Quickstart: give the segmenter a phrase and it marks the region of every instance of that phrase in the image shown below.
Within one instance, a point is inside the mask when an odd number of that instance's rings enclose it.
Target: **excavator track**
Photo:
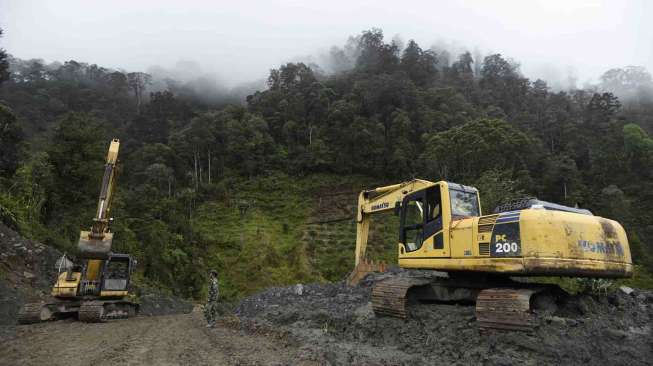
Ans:
[[[531,331],[533,328],[533,317],[531,313],[531,297],[542,290],[537,288],[490,288],[480,292],[476,302],[476,317],[480,330],[497,329],[510,330]]]
[[[80,321],[92,323],[104,322],[109,320],[130,318],[129,317],[137,316],[139,305],[128,301],[113,301],[90,301],[83,303],[79,310],[78,317]]]
[[[374,313],[378,315],[388,316],[402,318],[407,318],[407,313],[408,293],[410,289],[419,286],[428,285],[433,280],[426,278],[404,277],[398,277],[385,280],[376,284],[372,291],[372,305]]]
[[[31,324],[38,323],[50,320],[53,318],[53,314],[45,304],[41,303],[30,303],[24,305],[19,312],[18,317],[18,324]]]
[[[562,291],[557,286],[549,285],[530,285],[521,283],[500,281],[501,280],[484,282],[454,279],[419,277],[396,277],[381,281],[375,285],[372,291],[372,306],[375,314],[379,316],[388,316],[406,319],[408,315],[407,306],[411,301],[472,302],[476,302],[476,318],[481,331],[492,329],[505,330],[532,331],[534,326],[533,306],[537,301],[547,297],[542,295],[552,295],[557,298],[556,292]]]
[[[92,323],[97,323],[106,321],[104,314],[104,304],[101,302],[90,302],[82,304],[79,310],[78,317],[80,321]]]
[[[522,283],[515,287],[506,287],[485,289],[479,293],[476,303],[476,315],[479,327],[482,331],[490,329],[519,330],[529,332],[533,330],[536,317],[532,314],[541,312],[545,313],[555,308],[558,301],[569,295],[557,285],[545,284],[526,284]]]

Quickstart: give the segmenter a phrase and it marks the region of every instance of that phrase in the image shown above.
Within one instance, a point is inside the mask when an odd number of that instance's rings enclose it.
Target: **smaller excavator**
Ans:
[[[81,260],[81,265],[75,265],[64,256],[58,261],[59,273],[51,292],[52,298],[44,302],[26,304],[19,312],[18,322],[22,324],[36,323],[76,315],[79,320],[86,322],[101,322],[111,319],[135,316],[138,311],[138,304],[132,301],[128,290],[132,271],[136,262],[130,255],[111,252],[113,236],[109,226],[111,222],[110,211],[115,187],[120,140],[113,139],[109,147],[99,197],[97,211],[90,231],[82,231],[78,244],[78,256]]]
[[[375,284],[372,290],[372,306],[375,314],[403,318],[407,317],[407,306],[411,301],[476,303],[476,316],[480,329],[530,330],[533,325],[532,311],[539,306],[550,309],[565,292],[557,286],[520,281],[519,277],[555,276],[570,277],[615,278],[631,277],[633,269],[630,251],[625,231],[618,222],[593,215],[590,211],[532,199],[500,206],[492,215],[482,215],[477,188],[444,181],[437,182],[415,179],[403,183],[362,191],[358,198],[355,267],[348,279],[349,285],[356,285],[370,272],[383,272],[386,264],[370,262],[365,256],[371,219],[373,214],[393,210],[401,216],[397,251],[399,266],[408,270],[394,275],[389,274]]]

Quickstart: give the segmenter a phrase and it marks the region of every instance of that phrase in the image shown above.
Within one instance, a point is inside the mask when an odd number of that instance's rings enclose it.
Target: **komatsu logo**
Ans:
[[[578,243],[579,246],[583,251],[588,252],[598,253],[611,255],[612,254],[616,254],[619,256],[623,256],[624,252],[623,248],[619,242],[614,243],[592,242],[585,240],[579,240]]]
[[[387,202],[383,202],[385,203],[381,203],[373,205],[371,207],[372,210],[377,210],[387,208],[389,207],[389,203]]]

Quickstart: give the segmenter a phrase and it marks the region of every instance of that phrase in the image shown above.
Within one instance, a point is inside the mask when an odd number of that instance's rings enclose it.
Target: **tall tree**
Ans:
[[[423,51],[414,40],[410,40],[402,55],[400,64],[402,69],[415,84],[422,86],[431,86],[437,76],[437,58],[434,52],[430,50]]]
[[[393,43],[387,45],[384,41],[383,30],[374,28],[368,31],[363,32],[359,40],[358,46],[360,50],[360,54],[357,59],[356,65],[359,70],[372,73],[390,73],[396,70],[399,63],[398,53],[399,49],[397,45]]]
[[[86,210],[87,217],[92,217],[92,212],[98,192],[98,183],[101,178],[106,150],[106,138],[98,120],[88,114],[68,113],[59,120],[52,137],[52,141],[47,150],[49,162],[54,168],[54,184],[50,193],[50,200],[48,218],[51,222],[59,224],[67,235],[75,236],[80,224],[79,222],[65,221],[68,219],[64,213],[82,209]]]
[[[143,97],[146,89],[151,83],[151,75],[141,72],[133,72],[127,74],[127,82],[129,87],[132,91],[136,100],[136,113],[140,114]]]
[[[0,103],[0,176],[9,177],[13,174],[18,166],[19,160],[18,152],[22,138],[22,134],[17,122],[16,117],[8,107]]]
[[[505,59],[499,54],[495,54],[485,57],[481,73],[481,79],[479,83],[484,93],[483,103],[487,105],[500,107],[502,111],[509,116],[513,116],[524,107],[524,101],[528,92],[529,81],[520,75],[518,65]]]
[[[632,98],[637,96],[637,94],[653,92],[653,78],[649,72],[643,66],[628,66],[624,68],[614,68],[607,71],[601,76],[601,88],[616,94],[623,98]]]
[[[510,174],[529,168],[536,153],[534,141],[528,136],[503,120],[481,119],[441,132],[432,134],[427,137],[426,147],[422,155],[423,169],[431,175],[437,178],[460,180],[468,179],[474,181],[484,170],[495,169]]]
[[[0,84],[9,79],[9,73],[8,68],[9,70],[8,56],[5,50],[1,48],[0,49]],[[3,35],[3,31],[0,27],[0,39]]]

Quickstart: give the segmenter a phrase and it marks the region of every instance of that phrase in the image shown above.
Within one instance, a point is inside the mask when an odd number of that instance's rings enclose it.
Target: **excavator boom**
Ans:
[[[360,192],[358,199],[357,214],[357,230],[355,260],[355,267],[348,279],[349,285],[354,285],[369,273],[374,272],[381,272],[385,271],[385,263],[369,261],[366,257],[366,251],[369,233],[371,216],[374,214],[394,210],[400,207],[402,201],[405,196],[411,193],[434,185],[434,183],[425,180],[415,179],[403,183],[386,186]]]
[[[109,230],[110,215],[111,205],[115,184],[118,156],[120,144],[119,139],[113,139],[110,144],[107,156],[103,178],[95,217],[90,231],[81,231],[78,245],[78,249],[81,257],[89,259],[106,259],[111,251],[113,234]]]

